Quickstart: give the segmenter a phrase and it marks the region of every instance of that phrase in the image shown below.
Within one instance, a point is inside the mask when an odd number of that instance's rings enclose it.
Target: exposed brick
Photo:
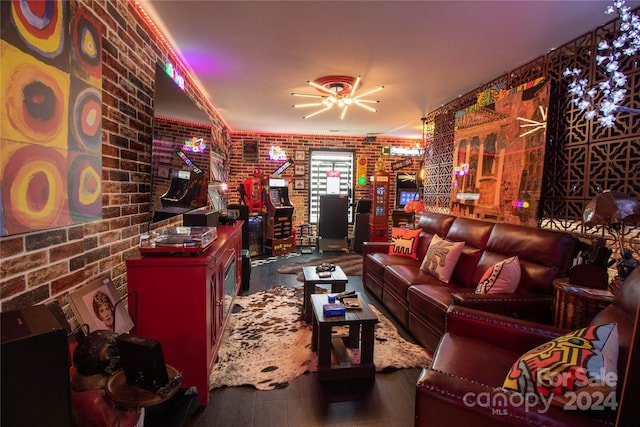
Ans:
[[[120,236],[120,232],[118,230],[114,230],[106,233],[101,234],[98,239],[98,243],[100,247],[108,245],[114,242],[119,240]]]
[[[85,238],[83,242],[85,251],[92,250],[90,249],[95,249],[97,246],[97,238],[96,236],[93,236]]]
[[[4,258],[14,256],[20,253],[24,252],[24,239],[21,235],[20,237],[4,238],[0,240],[0,258]]]
[[[85,236],[90,236],[94,234],[97,234],[101,232],[107,231],[109,230],[108,223],[104,222],[92,222],[94,223],[89,223],[85,225]]]
[[[48,285],[44,285],[39,287],[18,295],[14,298],[2,301],[2,307],[1,311],[3,312],[15,310],[19,310],[23,308],[35,305],[44,301],[49,298],[50,294]]]
[[[25,242],[26,250],[31,251],[43,248],[49,246],[58,244],[63,243],[67,241],[67,235],[66,230],[62,229],[58,229],[54,230],[48,231],[32,234],[25,236]]]
[[[109,173],[109,178],[110,180],[119,181],[129,181],[129,173],[123,171],[115,170],[110,170]]]
[[[85,264],[85,257],[83,253],[82,255],[72,258],[69,261],[69,270],[71,271],[75,271],[84,268]]]
[[[88,264],[98,261],[102,260],[110,255],[110,251],[108,247],[99,247],[96,249],[85,253],[85,262]]]
[[[99,267],[101,271],[110,270],[114,268],[121,262],[120,257],[119,255],[113,255],[113,256],[103,259],[99,262]]]
[[[2,282],[0,282],[0,298],[3,299],[10,297],[26,290],[26,277],[23,275],[18,276]]]
[[[0,267],[1,277],[9,277],[46,264],[48,262],[46,249],[38,252],[33,252],[27,253],[21,256],[2,260]]]
[[[82,225],[78,225],[76,226],[72,226],[68,228],[67,232],[68,240],[71,241],[79,239],[82,239],[84,236],[84,226]]]
[[[120,211],[119,207],[111,207],[109,208],[103,208],[103,219],[109,219],[113,218],[121,216],[120,215]]]
[[[125,238],[124,240],[120,240],[111,245],[111,253],[115,254],[119,254],[130,248],[130,243]]]
[[[66,275],[55,280],[51,282],[51,291],[52,295],[55,295],[73,288],[78,285],[84,282],[85,278],[83,271],[75,271],[72,273]]]
[[[129,226],[130,224],[130,218],[125,216],[122,216],[122,217],[114,219],[110,221],[110,229],[115,230],[121,235],[122,229]],[[118,239],[122,238],[119,235]]]
[[[47,283],[64,275],[68,273],[68,266],[67,262],[59,262],[55,264],[50,264],[44,267],[34,271],[27,273],[27,284],[28,288],[33,288],[43,284]]]
[[[60,260],[74,256],[83,253],[84,249],[84,242],[80,240],[75,241],[67,244],[54,247],[49,250],[49,259],[52,264]]]

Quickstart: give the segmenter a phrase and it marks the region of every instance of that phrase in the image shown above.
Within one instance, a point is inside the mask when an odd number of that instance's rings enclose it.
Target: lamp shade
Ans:
[[[413,200],[406,204],[403,210],[407,213],[423,212],[425,211],[425,207],[422,202],[421,202],[417,200]]]
[[[640,202],[634,198],[622,192],[613,190],[606,190],[599,194],[588,203],[583,213],[583,219],[586,226],[590,227],[599,224],[609,225],[617,223],[626,223],[633,224],[640,223]]]

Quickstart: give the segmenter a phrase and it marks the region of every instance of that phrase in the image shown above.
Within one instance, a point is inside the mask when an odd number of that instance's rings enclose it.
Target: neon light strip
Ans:
[[[202,170],[195,165],[182,151],[178,151],[176,154],[191,168],[192,168],[193,172],[198,173],[202,173]]]
[[[168,42],[160,30],[143,7],[137,0],[133,0],[133,3],[136,9],[142,18],[147,24],[159,40],[163,47],[167,50],[169,54],[180,66],[183,71],[183,73],[189,80],[190,84],[200,96],[207,105],[215,114],[215,115],[230,132],[234,132],[232,129],[220,114],[216,108],[206,96],[204,96],[204,91],[195,82],[191,77],[187,67],[184,64],[176,52]]]

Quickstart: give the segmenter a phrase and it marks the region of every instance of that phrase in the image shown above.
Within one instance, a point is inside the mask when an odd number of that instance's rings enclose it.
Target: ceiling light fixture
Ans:
[[[335,106],[342,109],[340,118],[343,119],[349,106],[356,105],[372,112],[378,111],[368,104],[374,104],[379,102],[378,100],[362,99],[364,97],[380,90],[385,86],[379,86],[356,96],[355,94],[361,81],[361,75],[356,78],[345,76],[327,76],[319,78],[314,81],[306,82],[323,94],[322,95],[310,94],[292,93],[293,96],[306,97],[318,99],[318,102],[299,104],[294,104],[293,108],[322,107],[321,109],[305,116],[303,118],[309,118],[331,109]]]

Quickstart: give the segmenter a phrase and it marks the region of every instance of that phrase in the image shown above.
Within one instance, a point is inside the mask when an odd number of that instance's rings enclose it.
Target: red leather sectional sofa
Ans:
[[[416,414],[415,426],[423,427],[456,426],[545,426],[563,427],[612,426],[628,427],[640,425],[638,403],[638,380],[637,369],[640,364],[639,344],[632,341],[639,338],[638,323],[640,299],[640,267],[636,267],[624,281],[611,304],[595,316],[589,326],[616,323],[618,334],[617,385],[614,399],[599,401],[595,393],[592,400],[582,393],[579,404],[600,405],[597,409],[586,410],[566,409],[552,405],[548,407],[539,403],[527,405],[520,399],[512,398],[513,393],[502,388],[507,373],[516,360],[529,350],[568,332],[553,327],[453,305],[447,315],[447,331],[434,354],[432,366],[424,369],[417,383],[415,408]]]
[[[363,280],[365,288],[375,295],[398,321],[407,328],[419,343],[433,353],[444,333],[447,309],[453,304],[543,323],[551,323],[553,302],[553,278],[566,276],[577,247],[577,239],[570,234],[516,225],[495,223],[435,213],[424,213],[419,221],[420,234],[417,252],[417,259],[389,254],[389,242],[366,242],[363,247]],[[434,234],[452,241],[464,241],[465,245],[448,284],[421,270],[420,266]],[[485,271],[498,262],[516,255],[520,258],[521,280],[516,292],[511,294],[475,294],[475,289]]]

